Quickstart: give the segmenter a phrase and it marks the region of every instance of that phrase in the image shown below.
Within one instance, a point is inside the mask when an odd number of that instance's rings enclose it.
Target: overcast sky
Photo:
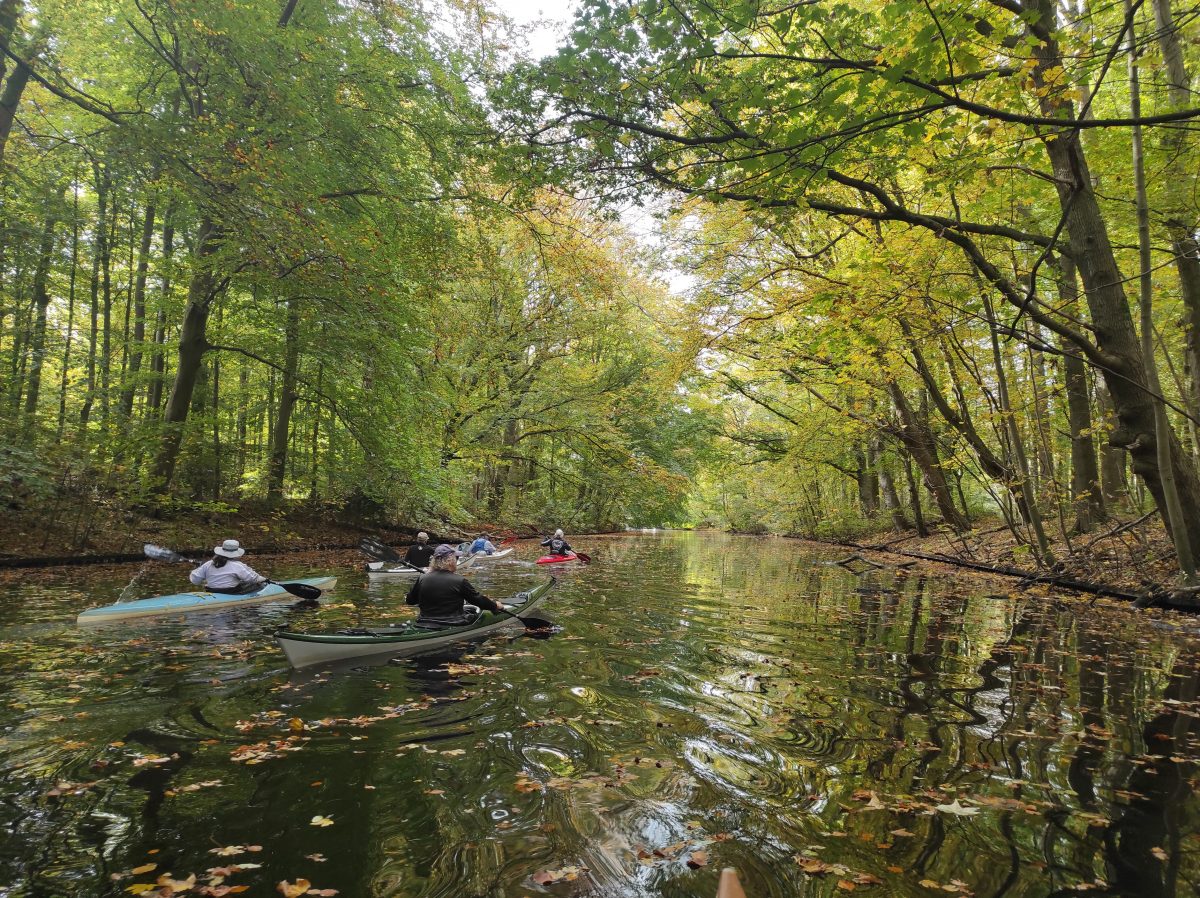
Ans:
[[[559,44],[561,34],[565,32],[566,26],[570,21],[576,4],[575,0],[495,0],[497,7],[518,24],[527,25],[539,21],[543,23],[532,32],[528,38],[532,55],[537,58],[553,53]]]

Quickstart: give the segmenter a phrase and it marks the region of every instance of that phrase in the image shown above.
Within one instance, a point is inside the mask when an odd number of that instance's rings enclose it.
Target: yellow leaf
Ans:
[[[312,819],[309,824],[313,826],[326,827],[331,826],[335,823],[331,818],[319,815],[312,817]]]
[[[311,882],[305,879],[301,878],[294,883],[290,883],[286,880],[280,881],[277,885],[277,891],[281,893],[285,898],[298,898],[306,892],[311,886]]]
[[[150,863],[134,868],[131,872],[136,875],[149,872],[157,868],[157,864],[153,863]]]

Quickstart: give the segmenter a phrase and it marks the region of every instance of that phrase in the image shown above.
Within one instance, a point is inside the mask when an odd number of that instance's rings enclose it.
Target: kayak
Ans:
[[[512,547],[504,550],[495,552],[490,555],[482,552],[467,556],[468,558],[475,559],[482,561],[491,561],[506,557],[513,552]],[[460,561],[460,567],[463,565]]]
[[[549,564],[564,563],[577,560],[578,556],[573,552],[564,555],[556,554],[542,556],[536,560],[536,564]]]
[[[295,598],[278,584],[270,583],[254,593],[236,595],[199,591],[159,596],[87,609],[78,615],[76,623],[81,625],[157,615],[199,612],[236,607],[281,599],[290,600]],[[310,585],[323,590],[332,590],[338,581],[333,576],[288,581]]]
[[[301,633],[282,630],[276,632],[275,637],[292,667],[299,668],[365,657],[391,655],[396,656],[412,654],[482,635],[518,622],[508,615],[484,611],[470,624],[433,630],[416,627],[413,621],[387,627],[369,628],[353,628],[335,633]],[[544,583],[507,601],[515,607],[513,613],[519,615],[535,607],[557,582],[551,578]]]
[[[374,578],[416,577],[425,572],[425,569],[418,569],[400,564],[384,562],[371,562],[367,564],[367,577]],[[472,565],[478,556],[467,555],[460,559],[456,568],[460,571]]]

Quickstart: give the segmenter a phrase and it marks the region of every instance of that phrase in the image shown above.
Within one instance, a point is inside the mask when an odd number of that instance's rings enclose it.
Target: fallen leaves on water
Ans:
[[[96,781],[76,783],[63,781],[56,783],[54,787],[47,791],[44,795],[48,798],[54,799],[82,794],[96,785]]]
[[[305,854],[305,858],[312,861],[322,863],[328,860],[323,854],[319,853],[312,854],[306,855]]]
[[[305,879],[301,878],[294,883],[284,880],[280,881],[275,888],[285,898],[298,898],[309,890],[311,886],[311,882]]]
[[[543,885],[565,881],[575,881],[581,872],[587,872],[588,867],[572,865],[555,870],[540,871],[532,875],[532,880],[539,885]]]
[[[694,869],[698,869],[707,865],[709,860],[707,851],[699,850],[691,853],[687,859],[687,866]]]
[[[957,816],[973,816],[979,813],[978,808],[962,805],[956,797],[951,803],[935,805],[936,810]]]
[[[258,852],[262,851],[262,845],[251,845],[247,846],[237,845],[231,845],[212,849],[208,849],[210,853],[220,856],[235,856],[239,854],[250,852]]]
[[[965,896],[973,896],[974,892],[970,890],[966,883],[959,880],[951,880],[950,883],[944,884],[928,879],[924,879],[919,882],[923,887],[934,889]]]
[[[462,675],[494,673],[499,671],[500,667],[474,664],[470,664],[448,663],[445,667],[448,674],[452,676]]]
[[[135,875],[151,872],[157,868],[157,864],[153,863],[148,863],[132,869],[131,873]]]
[[[334,825],[334,822],[332,818],[320,815],[316,815],[310,820],[310,825],[320,827],[326,827]]]

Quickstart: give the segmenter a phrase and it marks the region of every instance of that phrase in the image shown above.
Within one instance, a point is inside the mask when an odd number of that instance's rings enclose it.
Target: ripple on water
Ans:
[[[150,594],[179,587],[174,569],[70,571],[17,587],[0,614],[0,828],[0,896],[115,896],[168,870],[180,878],[238,860],[262,865],[229,877],[261,894],[301,877],[346,896],[711,896],[720,865],[735,864],[754,897],[840,894],[838,879],[879,895],[967,894],[1030,898],[1107,881],[1110,895],[1181,894],[1200,874],[1196,761],[1200,756],[1197,652],[1189,634],[1097,604],[1080,617],[1048,597],[1008,596],[969,579],[882,571],[855,577],[804,545],[780,540],[668,533],[584,540],[597,561],[564,574],[544,608],[564,629],[545,640],[508,632],[425,657],[292,673],[269,637],[276,627],[326,629],[405,617],[404,586],[367,584],[360,569],[338,570],[339,588],[318,610],[283,604],[77,631],[73,617],[85,606],[115,599],[127,587]],[[539,568],[511,563],[471,574],[485,592],[505,596],[542,579]],[[833,866],[828,877],[806,877],[794,857]],[[708,864],[687,866],[694,852],[707,852]],[[579,878],[542,884],[575,868]]]

